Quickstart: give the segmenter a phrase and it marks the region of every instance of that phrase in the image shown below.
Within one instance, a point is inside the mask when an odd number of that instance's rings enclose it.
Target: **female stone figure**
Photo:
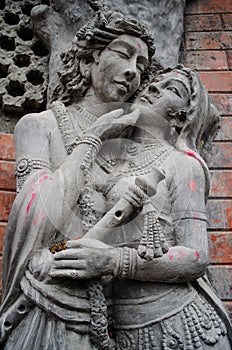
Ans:
[[[78,34],[72,50],[63,55],[64,70],[61,74],[61,86],[56,90],[56,97],[70,105],[66,108],[60,101],[54,103],[49,111],[26,116],[20,121],[15,130],[16,170],[18,192],[9,220],[4,246],[3,277],[3,302],[1,308],[1,321],[0,325],[1,339],[4,349],[76,349],[78,343],[79,349],[96,349],[89,339],[90,308],[85,283],[77,281],[51,279],[48,274],[53,260],[53,252],[60,249],[61,242],[81,236],[97,221],[94,215],[94,194],[91,188],[87,186],[84,166],[89,164],[89,155],[96,153],[102,141],[115,136],[128,125],[133,125],[138,115],[137,111],[121,119],[122,110],[109,113],[98,119],[101,115],[110,111],[109,106],[103,102],[125,102],[137,89],[143,76],[146,72],[153,51],[152,40],[143,26],[138,22],[125,18],[121,13],[114,13],[105,8],[98,9],[95,19],[82,28]],[[100,217],[107,209],[101,209]],[[98,207],[104,205],[103,199]],[[99,108],[93,108],[97,103]]]
[[[108,236],[104,233],[104,239],[109,245],[102,243],[102,232],[96,229],[99,223],[80,240],[68,241],[66,250],[55,254],[55,263],[50,273],[53,278],[71,277],[75,280],[110,275],[115,277],[113,285],[113,301],[108,306],[113,319],[111,336],[115,339],[116,349],[214,349],[229,350],[231,346],[231,325],[221,304],[204,276],[208,258],[206,203],[209,187],[208,168],[200,154],[218,129],[219,117],[196,73],[180,66],[174,69],[163,71],[136,98],[135,105],[142,112],[132,136],[113,151],[104,150],[97,155],[102,173],[99,179],[104,179],[98,185],[111,207],[123,197],[127,199],[134,208],[134,215],[123,225],[114,229]],[[144,176],[148,196],[154,166],[165,174],[165,180],[160,182],[156,194],[146,197],[136,181]],[[167,140],[167,134],[173,132],[165,125],[164,120],[178,133],[171,144]],[[108,159],[111,154],[110,169],[104,159]],[[108,176],[102,176],[107,169]],[[99,241],[87,237],[98,238]]]

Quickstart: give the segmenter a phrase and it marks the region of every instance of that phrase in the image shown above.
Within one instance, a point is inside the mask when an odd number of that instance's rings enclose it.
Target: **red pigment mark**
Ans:
[[[139,42],[137,45],[140,50],[141,48],[141,44]]]
[[[80,240],[82,238],[78,237],[76,238],[73,239],[75,240]]]
[[[192,213],[194,214],[192,215],[194,220],[194,225],[195,227],[199,224],[198,223],[196,220],[198,219],[198,215],[196,213]]]
[[[187,254],[181,251],[178,251],[178,253],[181,257],[185,257],[186,255]]]
[[[169,252],[167,254],[167,255],[170,260],[171,260],[175,257]]]
[[[27,205],[26,210],[26,216],[27,216],[30,210],[31,206],[33,203],[36,196],[39,191],[39,185],[48,178],[48,175],[44,175],[43,177],[38,180],[32,188],[31,190],[32,192],[31,197]]]
[[[36,227],[40,221],[44,221],[45,220],[45,216],[43,211],[39,211],[39,212],[36,216],[33,222]]]
[[[200,256],[199,252],[197,251],[196,250],[195,255],[198,259]]]
[[[181,260],[180,256],[179,258],[177,258],[178,261],[182,261]]]
[[[197,188],[196,182],[194,180],[190,180],[188,183],[188,186],[192,192],[196,192]]]
[[[193,157],[197,157],[196,153],[190,150],[186,150],[183,152],[189,156]]]
[[[28,203],[26,210],[26,216],[30,210],[32,204],[35,198],[36,194],[36,193],[33,192],[31,196],[31,198],[29,202]]]

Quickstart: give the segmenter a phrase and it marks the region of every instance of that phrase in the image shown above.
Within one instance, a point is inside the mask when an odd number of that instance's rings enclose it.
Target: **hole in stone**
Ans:
[[[0,63],[0,78],[6,78],[8,74],[9,65],[5,65]]]
[[[3,10],[5,7],[5,0],[1,0],[0,3],[0,10]]]
[[[26,306],[24,304],[20,304],[22,305],[19,305],[18,310],[19,313],[21,314],[25,313],[26,309]]]
[[[43,5],[47,5],[50,6],[50,0],[41,0],[41,4]]]
[[[9,13],[5,13],[4,18],[5,23],[9,24],[10,25],[14,25],[18,24],[20,19],[18,15],[13,13],[7,12]]]
[[[18,35],[21,39],[25,41],[32,40],[33,36],[33,31],[28,27],[20,27],[18,31]]]
[[[30,16],[31,10],[34,6],[35,5],[29,4],[25,4],[22,6],[22,10],[23,14],[24,14],[28,16]]]
[[[43,73],[37,70],[32,70],[26,74],[28,80],[31,84],[35,85],[39,85],[43,83],[44,82]]]
[[[14,38],[11,38],[7,36],[4,35],[0,37],[0,47],[5,50],[8,51],[14,51],[15,49],[15,42]]]
[[[37,56],[44,57],[42,56],[47,56],[49,52],[45,45],[41,42],[38,41],[32,45],[32,49],[35,55]]]
[[[30,99],[26,98],[26,99],[22,106],[24,110],[24,114],[25,112],[28,113],[37,112],[41,111],[45,109],[46,101],[42,102],[42,103],[34,99]]]
[[[122,212],[123,211],[119,210],[115,212],[115,217],[120,218],[122,214]]]
[[[12,324],[8,321],[5,321],[4,323],[4,327],[7,331],[8,330],[12,328]]]
[[[30,57],[28,55],[24,54],[19,54],[17,55],[13,58],[13,59],[15,63],[18,67],[25,67],[29,66],[30,62]]]
[[[9,85],[7,86],[7,90],[9,94],[10,95],[14,97],[18,96],[22,96],[25,92],[24,84],[23,84],[18,81],[10,81]]]

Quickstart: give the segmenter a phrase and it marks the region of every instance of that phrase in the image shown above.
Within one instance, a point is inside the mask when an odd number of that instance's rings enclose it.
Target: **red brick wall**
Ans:
[[[193,68],[198,71],[207,89],[214,100],[218,105],[222,114],[222,127],[215,141],[214,146],[213,154],[210,158],[209,164],[211,171],[211,186],[210,199],[208,205],[208,211],[210,220],[209,229],[210,256],[211,264],[209,269],[210,273],[210,278],[232,317],[232,0],[195,0],[188,3],[185,17],[186,35],[186,65]]]
[[[211,279],[219,294],[232,316],[232,4],[231,0],[196,0],[188,4],[185,17],[186,27],[186,65],[199,71],[205,85],[222,112],[222,126],[214,145],[214,153],[210,160],[212,183],[208,209],[210,221],[209,230],[210,258],[211,264],[209,269]],[[13,175],[14,159],[13,136],[0,134],[0,253],[2,249],[3,236],[11,205],[15,196],[15,180]]]
[[[3,237],[4,235],[6,224],[15,195],[15,185],[14,168],[15,164],[14,159],[15,159],[13,142],[13,135],[0,134],[0,275],[1,277],[2,256]],[[1,290],[1,278],[0,279],[0,292]],[[0,301],[1,299],[1,291],[0,293]]]

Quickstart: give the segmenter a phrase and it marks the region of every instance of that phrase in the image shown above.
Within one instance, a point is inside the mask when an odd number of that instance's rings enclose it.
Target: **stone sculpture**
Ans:
[[[223,307],[204,276],[208,260],[205,204],[209,189],[208,168],[201,156],[218,129],[219,117],[196,73],[182,66],[162,71],[153,76],[148,68],[153,52],[152,41],[145,28],[139,23],[101,7],[94,20],[86,25],[79,31],[73,48],[63,55],[64,68],[60,73],[60,83],[53,93],[58,100],[44,113],[25,116],[16,127],[15,137],[17,164],[16,170],[18,193],[9,220],[4,247],[3,283],[4,291],[0,323],[2,345],[4,349],[177,349],[230,349],[231,326]],[[143,79],[153,78],[142,89],[129,109],[124,103],[136,92]]]

